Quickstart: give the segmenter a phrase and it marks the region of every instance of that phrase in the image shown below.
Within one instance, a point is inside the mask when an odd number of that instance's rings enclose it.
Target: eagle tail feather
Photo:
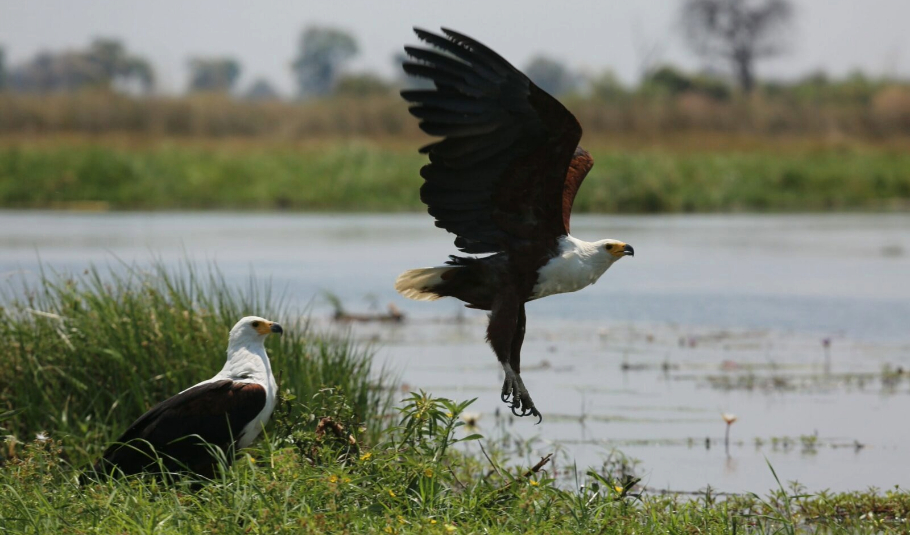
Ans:
[[[439,267],[422,268],[409,270],[403,273],[396,279],[395,288],[401,295],[410,299],[422,301],[430,301],[438,299],[445,296],[437,292],[438,287],[445,282],[447,272],[459,269],[459,267],[445,266]]]

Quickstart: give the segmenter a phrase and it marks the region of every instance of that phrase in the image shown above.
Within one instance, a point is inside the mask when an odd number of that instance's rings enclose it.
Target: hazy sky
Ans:
[[[181,0],[0,0],[0,45],[6,49],[8,62],[16,65],[39,51],[84,47],[93,36],[122,37],[130,51],[149,58],[156,69],[160,90],[181,92],[186,85],[187,60],[190,56],[225,55],[239,59],[243,67],[242,87],[262,75],[286,93],[294,86],[289,70],[301,29],[313,24],[338,26],[355,34],[362,50],[350,70],[368,68],[389,76],[393,71],[391,57],[403,44],[417,41],[409,29],[415,25],[431,29],[446,25],[481,40],[521,68],[534,54],[543,53],[593,73],[609,67],[627,81],[636,80],[648,55],[689,68],[701,67],[701,63],[684,48],[676,22],[680,0],[612,0],[590,1],[528,0],[516,1],[474,0],[421,1],[359,0],[281,1]],[[760,77],[791,78],[820,68],[838,76],[858,68],[872,74],[888,74],[910,77],[910,0],[794,0],[798,12],[791,54],[758,64]]]

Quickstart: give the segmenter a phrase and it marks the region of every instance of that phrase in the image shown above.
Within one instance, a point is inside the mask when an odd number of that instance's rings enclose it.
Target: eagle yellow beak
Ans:
[[[256,328],[257,332],[261,335],[266,335],[272,333],[281,334],[283,333],[283,329],[278,323],[269,321],[259,323],[261,324]]]
[[[634,250],[632,246],[623,242],[619,242],[613,247],[608,250],[614,257],[619,258],[626,256],[634,256]]]

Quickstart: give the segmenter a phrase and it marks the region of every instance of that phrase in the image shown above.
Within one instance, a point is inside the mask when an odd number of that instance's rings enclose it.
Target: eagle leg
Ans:
[[[501,393],[501,400],[509,405],[516,416],[537,416],[540,422],[542,417],[536,408],[520,376],[520,351],[525,332],[525,314],[524,305],[519,302],[511,292],[503,292],[493,303],[488,327],[487,338],[505,372],[505,379]]]
[[[513,335],[510,351],[509,363],[513,371],[520,376],[520,354],[526,330],[526,320],[525,305],[521,304],[519,307],[515,331]]]

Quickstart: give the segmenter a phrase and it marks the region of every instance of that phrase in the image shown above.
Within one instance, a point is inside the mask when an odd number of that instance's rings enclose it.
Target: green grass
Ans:
[[[32,437],[43,431],[61,437],[69,459],[78,465],[96,457],[105,443],[117,437],[137,417],[159,401],[215,374],[224,364],[228,330],[244,315],[261,315],[288,326],[286,335],[270,338],[267,347],[283,390],[308,399],[322,387],[341,387],[359,416],[381,413],[389,407],[389,395],[381,383],[389,380],[386,373],[371,378],[371,354],[346,339],[309,333],[305,321],[264,285],[251,281],[247,290],[231,289],[214,268],[207,271],[189,266],[170,272],[159,265],[146,270],[131,266],[116,266],[107,272],[92,269],[76,277],[44,273],[36,284],[14,279],[0,312],[0,346],[5,348],[0,368],[0,413],[15,410],[19,413],[0,420],[0,427],[13,436]],[[371,419],[373,431],[379,424]]]
[[[383,534],[428,533],[651,534],[682,533],[905,533],[910,507],[910,495],[905,491],[807,495],[797,489],[780,488],[766,496],[748,495],[720,498],[709,493],[696,498],[637,494],[633,481],[620,479],[610,469],[578,475],[573,483],[555,484],[547,471],[515,466],[504,459],[508,452],[488,448],[489,460],[478,452],[480,435],[467,433],[459,415],[470,402],[459,403],[415,393],[403,402],[399,417],[372,440],[365,440],[353,411],[343,397],[325,390],[305,402],[287,403],[271,434],[198,490],[189,479],[168,486],[153,478],[133,477],[78,486],[73,468],[62,459],[66,452],[56,440],[34,441],[19,447],[19,456],[0,469],[0,533],[225,533]],[[341,432],[321,434],[314,429],[314,414],[345,425]]]
[[[527,447],[495,431],[487,438],[466,427],[460,416],[468,404],[413,393],[392,410],[388,374],[373,369],[370,354],[343,338],[311,334],[275,293],[256,283],[241,291],[229,288],[214,270],[204,272],[189,265],[177,271],[118,266],[108,271],[89,270],[76,278],[44,273],[36,284],[14,279],[0,310],[0,346],[6,348],[0,374],[0,533],[174,533],[379,533],[537,533],[548,534],[607,533],[876,533],[905,531],[910,510],[910,494],[902,490],[810,495],[800,489],[782,487],[766,495],[684,497],[641,494],[623,458],[554,482],[550,464],[535,472]],[[142,476],[78,485],[80,471],[139,414],[156,401],[208,376],[221,367],[227,330],[239,316],[254,313],[285,322],[285,336],[270,340],[268,350],[281,379],[282,401],[262,439],[243,452],[235,463],[198,488],[191,478],[168,484]]]
[[[421,141],[394,140],[381,144],[366,141],[295,145],[276,143],[200,143],[170,141],[132,145],[85,142],[4,143],[0,148],[0,208],[105,208],[117,210],[178,210],[199,209],[246,210],[421,211],[418,170],[426,159],[415,151]],[[897,147],[861,145],[853,146],[782,146],[699,149],[645,147],[621,148],[595,140],[589,147],[597,162],[576,200],[578,212],[611,213],[868,210],[901,209],[910,204],[910,153]]]

